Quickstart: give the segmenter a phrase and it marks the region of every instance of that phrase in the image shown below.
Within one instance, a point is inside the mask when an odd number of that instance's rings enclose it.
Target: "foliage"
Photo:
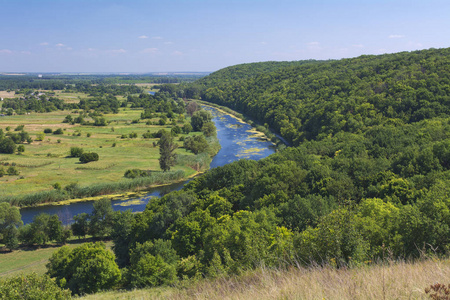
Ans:
[[[84,151],[83,148],[79,147],[71,147],[70,150],[70,156],[73,157],[81,157],[81,155],[82,155]]]
[[[30,300],[60,300],[71,299],[70,292],[61,288],[51,279],[46,275],[38,275],[35,273],[24,275],[20,275],[5,279],[0,279],[0,299],[9,300],[29,299]]]
[[[18,228],[23,224],[21,220],[21,215],[19,209],[10,205],[9,203],[0,203],[0,242],[6,245],[6,247],[12,250],[18,247]]]
[[[160,156],[159,161],[160,167],[164,172],[169,171],[171,167],[175,165],[176,161],[176,155],[174,152],[177,148],[178,146],[174,141],[173,137],[168,133],[164,132],[161,137],[159,141]]]
[[[47,274],[51,277],[55,278],[58,285],[62,287],[67,287],[75,294],[93,293],[114,287],[121,280],[121,274],[119,269],[114,260],[114,255],[106,249],[104,243],[86,243],[74,249],[64,246],[55,252],[49,260],[47,267]]]
[[[99,156],[98,154],[94,152],[89,152],[91,153],[82,153],[80,156],[79,161],[82,163],[86,163],[94,161],[98,161],[99,160]]]

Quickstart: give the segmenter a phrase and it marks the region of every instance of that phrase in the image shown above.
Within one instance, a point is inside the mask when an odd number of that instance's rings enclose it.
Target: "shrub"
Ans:
[[[18,299],[41,300],[56,300],[71,299],[70,291],[62,289],[47,275],[38,275],[35,273],[24,275],[19,275],[5,279],[0,279],[0,299],[5,299],[14,300]]]
[[[150,172],[145,170],[135,169],[130,169],[125,172],[124,177],[129,178],[145,177],[150,176]]]
[[[13,166],[10,166],[7,170],[7,174],[10,175],[19,175],[19,171]]]
[[[97,153],[93,152],[89,153],[83,153],[80,157],[80,159],[79,159],[81,163],[87,163],[93,161],[98,161],[99,159],[99,155]]]
[[[51,133],[54,131],[50,128],[45,128],[44,131],[44,133]]]
[[[53,135],[54,134],[56,135],[63,134],[63,130],[60,128],[56,129],[58,130],[53,131]]]
[[[70,156],[73,157],[81,157],[82,153],[83,155],[84,150],[82,148],[78,147],[71,147],[70,150]]]

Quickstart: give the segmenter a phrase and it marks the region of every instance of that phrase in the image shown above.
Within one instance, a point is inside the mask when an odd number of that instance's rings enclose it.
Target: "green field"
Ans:
[[[25,151],[22,155],[14,154],[0,154],[0,163],[6,169],[10,165],[15,165],[20,172],[19,176],[5,176],[0,178],[0,197],[21,195],[53,189],[52,185],[58,183],[63,187],[74,182],[84,187],[95,183],[115,182],[122,179],[126,170],[135,168],[160,172],[158,159],[159,155],[159,149],[155,144],[159,139],[143,139],[142,134],[148,131],[153,132],[163,129],[170,131],[171,126],[146,125],[144,119],[135,124],[131,121],[139,119],[142,109],[121,108],[119,114],[108,114],[103,116],[111,124],[101,127],[62,123],[65,116],[70,113],[75,118],[78,114],[67,111],[57,111],[49,113],[32,113],[28,115],[17,115],[0,117],[0,127],[6,134],[6,129],[9,125],[11,132],[19,125],[24,125],[24,130],[30,134],[33,139],[32,144],[25,144]],[[86,164],[80,164],[78,158],[68,157],[71,147],[81,147],[86,152],[95,152],[99,154],[99,161]],[[45,128],[51,128],[53,131],[61,127],[65,132],[61,135],[47,134],[42,141],[35,141],[38,134],[43,132]],[[183,166],[174,166],[172,170],[183,170],[187,176],[193,175],[196,171],[189,167]],[[177,137],[180,148],[176,150],[177,154],[194,155],[183,148]],[[137,134],[138,138],[121,138],[122,135],[127,135],[133,132]],[[79,97],[72,93],[70,97]],[[158,117],[150,121],[159,121]],[[92,121],[87,117],[85,121]]]
[[[13,252],[0,253],[0,277],[5,277],[14,276],[22,273],[27,274],[33,272],[40,274],[43,274],[47,271],[46,266],[51,255],[61,247],[58,245],[49,244],[48,246],[36,249],[35,248],[14,250]],[[80,245],[84,241],[76,239],[73,239],[66,244],[71,248],[74,248]],[[106,245],[109,250],[112,246],[112,242],[107,242]]]

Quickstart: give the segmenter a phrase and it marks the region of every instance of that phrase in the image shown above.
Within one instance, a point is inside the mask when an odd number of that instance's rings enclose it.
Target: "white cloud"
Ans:
[[[170,45],[175,44],[173,42],[169,41],[163,43],[166,45]]]
[[[46,46],[50,44],[47,42],[43,42],[39,44],[42,46]]]
[[[359,48],[364,48],[364,45],[362,44],[355,44],[353,45],[352,46],[352,47]]]
[[[70,47],[65,48],[70,51],[70,50],[74,50],[72,49],[74,48]]]
[[[114,49],[112,50],[108,50],[107,52],[115,54],[122,54],[128,52],[124,49]]]
[[[96,49],[92,48],[88,48],[87,50],[93,52],[91,51],[96,51]]]
[[[21,51],[21,53],[27,55],[31,55],[31,52],[29,51]]]
[[[397,39],[406,37],[404,35],[392,34],[387,37],[391,39]]]
[[[142,35],[137,38],[142,39],[146,39],[149,37],[145,35]]]
[[[64,47],[65,45],[61,43],[56,44],[57,47]]]
[[[267,45],[267,42],[264,41],[259,44],[263,45]]]
[[[159,36],[155,36],[151,38],[157,40],[162,40],[163,38]]]
[[[147,48],[143,50],[142,49],[141,53],[152,54],[154,54],[158,52],[158,48]]]
[[[0,52],[0,54],[11,54],[14,52],[8,49],[1,49]]]
[[[317,51],[322,49],[322,48],[319,42],[315,41],[307,43],[307,46],[308,50],[313,51]]]
[[[184,55],[184,53],[180,51],[176,51],[172,52],[172,55],[176,56],[180,56]]]

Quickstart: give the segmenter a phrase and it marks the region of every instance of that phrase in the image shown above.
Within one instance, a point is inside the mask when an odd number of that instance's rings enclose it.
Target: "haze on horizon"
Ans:
[[[0,30],[0,72],[206,72],[241,63],[275,60],[335,59],[359,56],[363,54],[377,54],[433,48],[449,47],[450,25],[450,2],[442,0],[417,1],[395,0],[355,0],[341,1],[325,0],[321,1],[307,0],[172,0],[168,1],[140,0],[0,0],[2,14]]]

